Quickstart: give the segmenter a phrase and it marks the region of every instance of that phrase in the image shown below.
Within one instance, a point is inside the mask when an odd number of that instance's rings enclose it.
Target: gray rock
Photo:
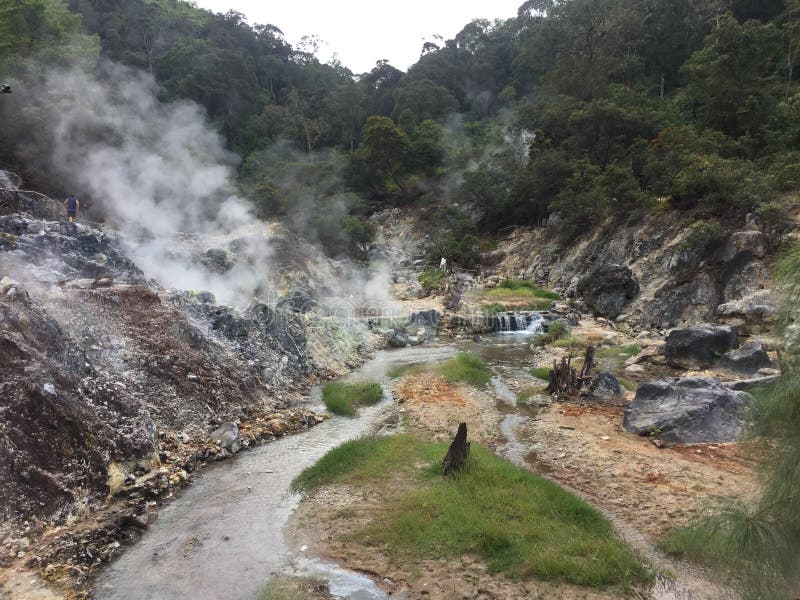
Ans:
[[[614,319],[621,314],[623,307],[639,293],[639,284],[634,278],[630,269],[620,265],[605,265],[597,268],[577,283],[576,290],[577,295],[583,298],[587,305],[596,315]]]
[[[696,327],[672,330],[667,337],[665,349],[666,360],[671,365],[687,369],[701,369],[711,367],[722,355],[731,350],[738,348],[738,335],[736,327],[728,326],[700,325]]]
[[[611,373],[607,371],[601,371],[595,378],[590,389],[589,398],[594,400],[605,401],[616,399],[624,395],[625,390]]]
[[[744,376],[751,376],[756,374],[761,368],[773,368],[774,364],[760,342],[754,341],[746,344],[739,349],[731,351],[722,356],[716,366],[717,369]]]
[[[410,314],[404,326],[407,330],[417,331],[415,330],[422,328],[426,330],[437,330],[441,322],[441,315],[435,310],[433,309]]]
[[[385,335],[387,346],[395,348],[399,348],[407,346],[411,343],[410,337],[406,334],[401,332],[394,329],[389,329]]]
[[[240,450],[242,445],[239,429],[236,423],[232,422],[226,422],[219,428],[210,434],[212,440],[219,442],[221,447],[234,454]]]
[[[714,378],[697,378],[680,379],[676,378],[639,384],[635,399],[625,411],[623,425],[628,432],[644,436],[656,432],[662,441],[678,443],[718,443],[736,440],[741,433],[744,423],[744,413],[751,396],[745,392],[729,389]]]

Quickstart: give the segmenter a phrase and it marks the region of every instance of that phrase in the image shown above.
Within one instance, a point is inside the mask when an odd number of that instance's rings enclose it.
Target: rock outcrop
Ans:
[[[714,378],[698,378],[672,379],[642,383],[638,387],[635,398],[625,411],[623,425],[626,430],[637,435],[653,435],[666,442],[683,443],[717,443],[735,441],[741,433],[745,418],[745,409],[751,398],[748,393],[730,389]]]
[[[750,377],[756,374],[760,369],[769,368],[775,368],[774,364],[760,342],[755,341],[748,343],[736,350],[729,351],[720,358],[716,366],[717,370],[726,371],[740,376]]]
[[[609,402],[620,398],[624,395],[625,391],[616,378],[609,371],[602,371],[595,376],[588,396],[590,400],[602,402]]]
[[[722,355],[739,347],[737,329],[732,326],[701,325],[701,326],[674,330],[669,333],[666,340],[665,353],[667,362],[674,366],[686,369],[703,369],[713,366]]]
[[[618,264],[600,266],[592,270],[589,274],[578,281],[575,290],[578,297],[582,298],[594,315],[615,319],[622,313],[622,308],[639,293],[639,285],[629,268]]]

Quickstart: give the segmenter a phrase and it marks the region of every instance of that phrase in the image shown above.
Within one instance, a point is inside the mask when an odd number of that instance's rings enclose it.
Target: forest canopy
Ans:
[[[470,22],[451,40],[424,43],[419,60],[405,73],[382,60],[369,73],[355,74],[336,61],[324,65],[313,55],[314,39],[293,48],[276,24],[252,25],[238,12],[215,14],[182,0],[0,0],[2,77],[25,86],[21,65],[27,62],[96,64],[105,58],[147,71],[158,82],[162,101],[189,99],[201,105],[240,160],[239,184],[265,217],[281,217],[309,205],[302,198],[315,197],[315,208],[335,201],[341,220],[335,225],[368,240],[370,230],[362,221],[369,211],[387,204],[429,202],[431,193],[440,205],[459,204],[478,232],[489,234],[507,225],[536,225],[555,211],[561,215],[567,238],[609,218],[629,218],[663,206],[719,220],[740,220],[749,212],[765,211],[800,185],[800,92],[796,62],[800,53],[800,0],[528,0],[510,20]],[[45,170],[21,159],[18,149],[29,124],[17,123],[2,130],[2,158],[46,180]],[[356,251],[360,244],[336,238],[324,243],[333,254]],[[286,176],[298,170],[317,174],[302,179]],[[3,121],[14,121],[3,106]]]

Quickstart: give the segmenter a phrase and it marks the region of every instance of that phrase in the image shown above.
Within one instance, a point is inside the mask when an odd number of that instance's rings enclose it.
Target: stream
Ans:
[[[359,418],[334,417],[305,432],[259,446],[232,459],[206,468],[178,498],[161,509],[157,520],[150,525],[140,541],[129,548],[98,576],[94,591],[97,598],[105,600],[252,600],[272,573],[281,571],[293,558],[282,534],[289,518],[298,505],[300,496],[289,491],[291,482],[304,469],[312,465],[332,448],[366,433],[379,430],[392,416],[393,399],[386,373],[394,367],[447,358],[455,353],[454,349],[444,346],[438,348],[418,347],[378,352],[374,358],[343,380],[371,379],[382,382],[386,395],[379,404],[361,409]],[[301,568],[329,580],[332,592],[339,597],[369,599],[386,597],[370,579],[326,563],[306,560]],[[318,388],[314,388],[305,407],[325,413]]]
[[[429,345],[381,352],[342,381],[372,380],[381,382],[386,395],[379,404],[361,409],[359,418],[334,417],[305,432],[259,446],[228,461],[206,468],[178,498],[164,507],[138,543],[129,548],[98,577],[94,592],[100,600],[169,600],[190,598],[194,600],[253,600],[272,574],[290,571],[293,575],[310,576],[326,580],[334,597],[356,600],[374,600],[387,597],[369,577],[291,550],[284,538],[284,530],[301,497],[289,491],[291,482],[304,468],[312,465],[329,450],[345,442],[368,433],[393,430],[398,422],[387,372],[398,366],[445,360],[459,351],[472,351],[493,369],[492,387],[497,408],[503,416],[499,429],[507,441],[496,450],[515,464],[546,475],[548,468],[536,460],[537,441],[518,433],[536,414],[536,408],[520,403],[506,381],[535,381],[527,372],[531,359],[528,335],[521,334],[484,336],[480,341],[462,340],[437,341]],[[659,578],[650,596],[657,600],[705,598],[689,591],[705,588],[703,579],[658,555],[644,537],[605,511],[622,535],[657,567],[681,573],[676,579]],[[304,406],[324,413],[320,387],[312,389]]]

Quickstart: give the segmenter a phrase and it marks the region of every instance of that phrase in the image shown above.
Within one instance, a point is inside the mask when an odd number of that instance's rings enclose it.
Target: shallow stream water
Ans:
[[[100,600],[218,600],[252,600],[273,574],[288,571],[295,575],[309,575],[326,580],[334,596],[351,600],[373,600],[387,597],[369,578],[291,549],[284,538],[284,530],[301,497],[290,492],[291,481],[305,468],[313,464],[329,450],[353,438],[390,427],[391,417],[396,417],[387,373],[395,367],[447,359],[463,349],[479,355],[493,370],[492,386],[497,407],[503,416],[500,429],[507,441],[496,450],[511,462],[543,474],[549,470],[536,459],[537,443],[520,432],[537,416],[535,408],[519,402],[509,383],[532,383],[530,339],[529,335],[487,335],[479,341],[459,340],[425,346],[381,352],[343,380],[381,380],[386,396],[378,405],[361,409],[359,418],[334,417],[308,431],[263,445],[224,463],[207,468],[181,496],[163,508],[140,542],[128,549],[99,576],[94,592]],[[701,579],[685,572],[676,580],[660,579],[650,597],[659,600],[707,598],[689,591],[703,585]],[[654,563],[663,567],[665,563],[643,536],[613,519],[620,533]],[[318,387],[303,406],[324,412]]]
[[[179,497],[164,507],[139,542],[128,549],[99,576],[95,588],[96,597],[103,600],[252,600],[272,573],[282,570],[293,557],[284,539],[283,530],[301,498],[290,491],[291,481],[305,468],[312,465],[328,451],[344,442],[380,428],[389,415],[393,402],[385,373],[398,366],[448,358],[456,351],[447,346],[438,348],[420,347],[378,352],[375,357],[345,379],[351,380],[366,379],[382,381],[386,392],[385,399],[375,406],[361,409],[359,418],[334,417],[307,431],[257,447],[230,460],[205,469]],[[367,599],[385,597],[369,579],[331,565],[310,562],[306,566],[310,572],[324,576],[342,597]],[[312,393],[306,407],[324,412],[318,393]]]

